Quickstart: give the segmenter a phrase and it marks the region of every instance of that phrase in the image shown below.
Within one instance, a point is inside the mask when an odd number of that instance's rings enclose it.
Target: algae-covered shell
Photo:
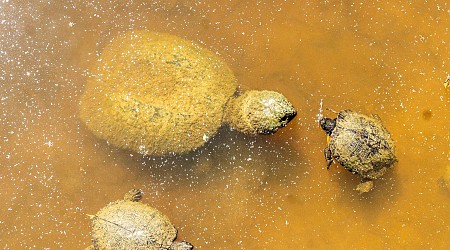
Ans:
[[[350,110],[343,110],[338,113],[337,119],[322,118],[320,124],[330,137],[329,145],[324,150],[325,156],[328,162],[329,167],[333,158],[348,170],[359,175],[366,180],[376,179],[385,174],[386,170],[392,167],[397,161],[394,143],[389,132],[383,125],[379,117],[375,115],[369,116],[357,113]],[[372,183],[368,183],[358,186],[359,191],[366,192],[372,188]]]
[[[333,157],[343,166],[348,170],[358,174],[365,178],[375,179],[381,176],[385,173],[386,169],[391,167],[396,161],[394,143],[389,132],[382,124],[380,119],[375,116],[368,116],[349,110],[344,110],[339,112],[336,122],[336,127],[332,132],[329,146]]]
[[[183,241],[179,242],[175,241],[177,235],[177,231],[168,218],[168,217],[156,209],[139,201],[141,197],[141,191],[133,189],[125,195],[125,199],[112,202],[100,210],[96,215],[92,216],[92,240],[94,244],[89,249],[163,249],[178,249],[189,250],[193,248],[191,244]]]
[[[237,89],[237,82],[230,68],[215,54],[190,41],[167,34],[143,31],[131,31],[116,38],[104,48],[94,73],[88,80],[81,101],[80,116],[90,130],[97,136],[116,146],[145,154],[160,155],[171,153],[184,153],[201,146],[214,135],[222,123],[225,104]]]

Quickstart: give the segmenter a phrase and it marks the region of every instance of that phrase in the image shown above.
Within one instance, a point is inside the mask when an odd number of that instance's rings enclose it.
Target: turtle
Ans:
[[[445,171],[443,176],[438,179],[439,186],[445,190],[449,195],[450,193],[450,165],[449,163],[446,167]]]
[[[111,249],[136,249],[159,250],[167,249],[168,250],[188,250],[193,249],[192,245],[185,241],[175,241],[177,235],[177,231],[168,218],[163,213],[152,207],[141,202],[142,195],[142,191],[138,189],[133,189],[126,193],[123,199],[112,202],[103,208],[95,215],[89,215],[92,219],[92,237],[93,245],[89,246],[86,250]]]
[[[347,170],[362,177],[362,183],[358,185],[356,189],[362,193],[370,191],[373,187],[373,180],[378,178],[384,175],[387,169],[391,168],[397,161],[394,142],[388,130],[384,127],[380,118],[376,115],[369,116],[347,109],[338,112],[332,111],[337,113],[337,118],[333,119],[321,116],[319,122],[322,129],[326,132],[328,140],[328,144],[324,149],[324,153],[327,164],[327,169],[329,169],[334,159]]]
[[[286,126],[296,115],[296,110],[283,94],[267,90],[243,90],[238,87],[237,80],[229,66],[217,55],[193,42],[170,34],[139,30],[127,32],[114,38],[104,48],[96,65],[88,79],[80,101],[79,116],[93,134],[115,146],[146,155],[162,156],[170,154],[184,154],[201,147],[212,138],[223,124],[227,124],[233,130],[237,130],[249,135],[272,134],[282,127]]]

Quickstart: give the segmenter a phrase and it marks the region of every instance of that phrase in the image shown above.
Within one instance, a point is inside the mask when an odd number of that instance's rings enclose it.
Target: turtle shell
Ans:
[[[121,200],[110,203],[100,210],[93,218],[93,226],[92,237],[94,244],[94,249],[169,249],[177,235],[177,231],[166,216],[154,208],[140,202],[128,200]]]
[[[222,123],[226,103],[236,90],[237,82],[230,68],[215,54],[190,41],[168,34],[143,31],[131,31],[115,38],[105,47],[91,76],[87,82],[80,106],[80,117],[97,137],[107,140],[110,144],[145,154],[160,155],[171,153],[179,154],[187,152],[202,146],[209,138],[213,137]]]
[[[354,173],[358,174],[364,178],[375,179],[383,175],[387,169],[391,167],[397,160],[395,154],[394,143],[389,132],[382,124],[381,120],[376,116],[368,116],[354,112],[350,110],[344,110],[339,112],[336,121],[336,125],[330,136],[330,142],[329,146],[333,158],[348,170]]]

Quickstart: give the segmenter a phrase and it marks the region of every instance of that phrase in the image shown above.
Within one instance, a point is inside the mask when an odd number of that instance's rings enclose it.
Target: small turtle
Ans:
[[[80,117],[97,137],[107,140],[110,144],[145,154],[159,156],[185,153],[200,147],[216,134],[219,127],[224,123],[235,129],[251,135],[273,133],[285,125],[297,114],[292,104],[282,94],[272,91],[247,91],[240,95],[236,91],[238,87],[236,79],[231,69],[217,55],[193,42],[168,34],[143,31],[131,31],[117,37],[104,48],[93,75],[88,79],[80,106]]]
[[[92,224],[93,229],[92,234],[92,240],[94,244],[86,249],[136,249],[161,250],[165,249],[172,250],[189,250],[194,248],[190,243],[183,241],[174,241],[177,235],[177,231],[167,217],[158,210],[140,202],[142,195],[141,190],[134,189],[126,193],[123,200],[112,202],[100,210],[96,215],[90,216],[93,219]]]
[[[377,115],[368,116],[354,112],[350,110],[341,110],[336,119],[321,117],[319,121],[321,128],[325,131],[328,136],[329,145],[324,150],[324,154],[327,161],[327,170],[333,161],[333,158],[349,171],[362,177],[363,181],[356,189],[361,192],[367,192],[372,189],[374,183],[370,180],[376,179],[385,174],[386,170],[391,167],[397,160],[395,154],[394,143],[389,132],[382,124],[381,120]]]

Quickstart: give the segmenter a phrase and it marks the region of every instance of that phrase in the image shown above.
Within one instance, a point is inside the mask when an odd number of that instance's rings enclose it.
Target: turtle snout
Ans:
[[[335,127],[336,125],[336,119],[327,118],[325,117],[320,119],[319,123],[322,129],[329,135],[331,135],[331,133]]]
[[[292,120],[297,114],[296,110],[292,107],[292,108],[286,111],[283,116],[282,115],[279,119],[280,125],[281,123],[283,127],[284,126]]]

